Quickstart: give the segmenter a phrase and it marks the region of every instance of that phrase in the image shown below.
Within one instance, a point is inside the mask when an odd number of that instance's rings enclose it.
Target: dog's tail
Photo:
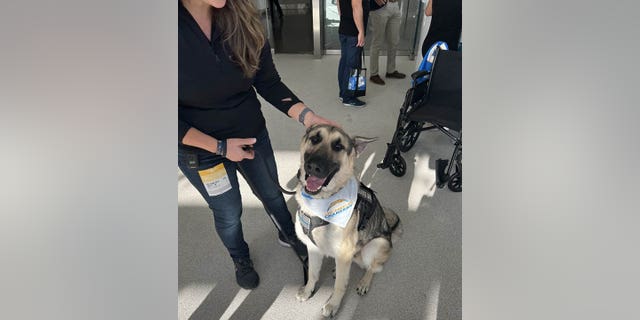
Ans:
[[[392,244],[396,242],[402,237],[403,230],[402,224],[398,215],[391,209],[387,208],[383,208],[385,217],[386,220],[391,229],[392,235],[391,240]]]

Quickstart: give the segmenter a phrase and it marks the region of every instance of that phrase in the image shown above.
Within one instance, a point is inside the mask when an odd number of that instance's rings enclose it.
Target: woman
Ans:
[[[306,247],[296,238],[290,212],[273,179],[277,174],[274,156],[256,92],[281,111],[306,126],[332,122],[313,113],[282,83],[273,63],[270,50],[255,8],[250,0],[183,0],[179,3],[179,130],[178,134],[179,158],[179,167],[185,176],[206,200],[213,213],[216,231],[227,249],[235,265],[237,282],[242,288],[251,289],[257,287],[259,279],[249,255],[249,249],[243,237],[241,221],[242,206],[236,171],[242,174],[263,204],[266,210],[274,216],[286,236],[279,234],[281,244],[294,247],[299,254],[306,254]],[[292,239],[292,243],[286,243],[287,238]]]

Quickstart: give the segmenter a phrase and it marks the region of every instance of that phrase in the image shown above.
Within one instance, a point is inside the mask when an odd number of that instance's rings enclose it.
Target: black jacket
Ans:
[[[178,85],[178,117],[179,121],[178,140],[179,148],[207,154],[205,150],[184,145],[181,142],[188,129],[193,127],[217,139],[254,137],[265,128],[265,122],[255,90],[268,102],[286,114],[292,105],[300,101],[282,82],[275,68],[268,43],[262,49],[259,69],[253,78],[246,78],[240,67],[230,60],[231,51],[224,43],[222,30],[213,26],[210,43],[185,7],[179,2],[178,24],[179,48]],[[291,101],[281,101],[291,97]]]

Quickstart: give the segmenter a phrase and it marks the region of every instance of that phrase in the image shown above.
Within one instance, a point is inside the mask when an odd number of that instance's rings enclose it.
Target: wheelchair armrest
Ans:
[[[416,79],[424,76],[429,74],[429,72],[427,71],[417,71],[411,74],[411,78],[415,81]]]

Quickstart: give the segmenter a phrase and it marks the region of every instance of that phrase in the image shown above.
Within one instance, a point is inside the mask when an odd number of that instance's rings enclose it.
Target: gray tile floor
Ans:
[[[352,135],[379,137],[379,141],[372,143],[355,165],[362,181],[377,191],[382,203],[398,212],[404,225],[404,234],[382,272],[375,276],[370,292],[362,298],[355,293],[355,284],[364,273],[355,263],[351,270],[350,286],[336,319],[426,319],[461,319],[461,193],[435,188],[435,159],[450,157],[453,147],[445,136],[435,131],[423,132],[414,148],[404,155],[407,162],[407,174],[401,179],[375,167],[381,161],[396,124],[399,109],[410,80],[388,80],[386,87],[368,83],[367,107],[359,111],[345,107],[337,101],[337,72],[338,56],[325,56],[317,61],[309,55],[276,55],[275,61],[282,78],[293,91],[319,114],[337,121]],[[214,231],[211,213],[203,200],[178,170],[179,230],[179,319],[321,319],[320,309],[331,293],[333,282],[331,275],[333,260],[325,257],[319,291],[308,302],[300,303],[294,297],[302,283],[302,267],[291,250],[278,245],[276,231],[260,204],[243,180],[241,186],[244,205],[243,222],[246,240],[250,247],[255,266],[261,278],[260,287],[250,291],[239,288],[235,282],[232,262]],[[264,102],[263,108],[278,163],[280,181],[284,184],[292,181],[299,164],[298,144],[304,128]],[[415,70],[415,61],[409,61],[407,57],[397,57],[398,70],[408,74]],[[380,73],[385,73],[386,57],[380,57]],[[295,200],[286,196],[291,212],[295,211]]]

